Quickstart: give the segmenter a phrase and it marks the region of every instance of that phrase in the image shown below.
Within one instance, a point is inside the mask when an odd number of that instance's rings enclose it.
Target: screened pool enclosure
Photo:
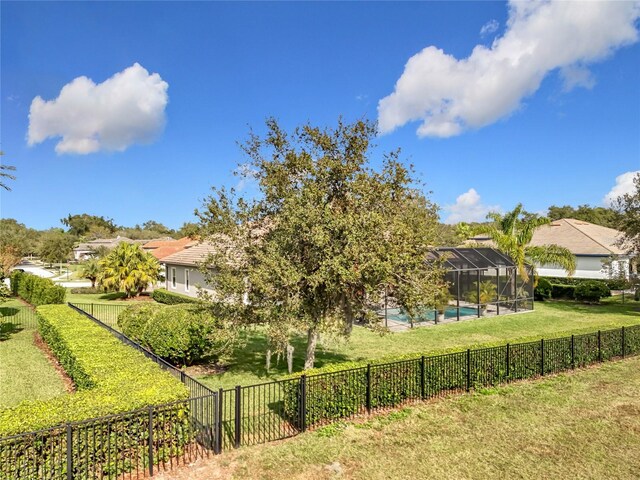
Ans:
[[[445,276],[448,294],[444,294],[440,305],[426,305],[418,319],[411,320],[395,305],[392,297],[386,299],[384,308],[378,312],[386,326],[391,329],[401,329],[416,325],[426,325],[521,312],[533,309],[533,268],[527,267],[529,279],[526,283],[514,263],[508,256],[493,248],[459,248],[448,247],[435,249],[432,253],[432,260],[441,260],[446,271]]]

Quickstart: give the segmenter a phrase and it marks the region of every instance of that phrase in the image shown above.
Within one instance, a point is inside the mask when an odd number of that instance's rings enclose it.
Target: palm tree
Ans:
[[[503,215],[496,213],[490,214],[486,217],[495,221],[491,224],[482,225],[476,229],[476,233],[483,233],[489,235],[496,247],[511,257],[517,267],[519,274],[525,283],[529,281],[529,277],[526,266],[532,266],[535,272],[535,265],[543,265],[548,264],[562,267],[571,275],[575,272],[576,264],[574,255],[567,249],[555,244],[539,246],[530,245],[535,229],[551,222],[548,218],[525,214],[522,204],[518,204],[513,210]]]
[[[137,244],[130,244],[122,242],[105,257],[99,261],[100,271],[97,282],[105,289],[125,292],[127,299],[144,291],[150,283],[155,283],[158,279],[160,274],[158,261],[154,256],[146,252]]]
[[[0,187],[5,189],[5,190],[9,191],[12,189],[4,183],[4,179],[15,180],[17,177],[7,172],[11,171],[15,171],[17,169],[13,166],[7,165],[2,165],[0,162]],[[5,154],[0,150],[0,157]]]
[[[91,281],[91,287],[95,288],[96,281],[100,274],[100,267],[98,259],[90,259],[82,264],[79,272],[82,278],[85,278]]]

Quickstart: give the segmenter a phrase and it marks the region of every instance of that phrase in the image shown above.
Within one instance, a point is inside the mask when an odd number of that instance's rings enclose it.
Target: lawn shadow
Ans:
[[[0,341],[5,341],[10,339],[11,335],[21,332],[23,328],[20,324],[16,323],[8,322],[0,322]]]
[[[266,354],[268,345],[266,336],[263,329],[259,328],[245,330],[241,336],[242,343],[226,358],[227,369],[225,373],[206,375],[207,379],[215,381],[217,377],[221,381],[227,372],[234,377],[240,377],[244,374],[263,381],[273,380],[288,373],[286,355],[281,355],[279,359],[277,355],[272,355],[270,371],[266,370]],[[350,360],[347,356],[331,349],[318,346],[316,354],[315,368],[330,364],[344,362]],[[303,370],[306,352],[306,336],[300,335],[292,338],[291,343],[294,348],[293,363],[293,371],[298,372]]]

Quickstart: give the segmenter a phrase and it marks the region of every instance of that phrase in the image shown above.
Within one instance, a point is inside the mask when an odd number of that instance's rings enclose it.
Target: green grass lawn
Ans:
[[[65,393],[63,381],[40,349],[34,345],[33,340],[35,330],[29,329],[19,330],[7,323],[0,324],[0,408],[13,406],[24,400],[45,400]]]
[[[361,479],[365,480],[402,479],[485,479],[489,478],[550,479],[570,478],[583,479],[628,479],[640,477],[640,404],[640,358],[636,357],[539,380],[525,382],[427,403],[358,421],[335,424],[283,441],[231,451],[177,471],[159,475],[159,479],[185,480],[227,478],[250,479]]]
[[[490,344],[512,343],[537,339],[559,337],[605,329],[616,328],[640,323],[640,303],[631,301],[622,304],[618,298],[609,298],[600,305],[585,305],[572,302],[556,302],[536,303],[534,312],[463,321],[430,327],[417,328],[410,331],[381,335],[365,328],[355,327],[349,341],[333,341],[325,339],[317,350],[316,367],[350,361],[379,361],[383,358],[406,354],[433,353]],[[222,374],[208,375],[199,378],[213,388],[227,388],[238,384],[247,385],[272,379],[286,373],[286,362],[283,358],[277,366],[274,356],[270,374],[266,373],[265,364],[266,340],[261,328],[255,328],[244,333],[244,347],[238,348],[229,360],[228,370]],[[294,370],[302,370],[305,351],[305,338],[301,336],[294,340],[295,353]]]
[[[71,293],[71,288],[67,289],[66,301],[73,303],[86,303],[103,304],[118,301],[118,303],[124,303],[125,293],[120,292],[89,294],[83,294]],[[126,300],[127,303],[140,303],[140,300],[131,299],[133,300]]]

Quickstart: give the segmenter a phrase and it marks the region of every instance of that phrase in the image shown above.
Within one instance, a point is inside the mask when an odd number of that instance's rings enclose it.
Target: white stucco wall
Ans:
[[[211,293],[213,289],[209,289],[202,274],[196,267],[187,267],[179,265],[174,265],[168,264],[166,267],[166,274],[165,287],[168,291],[185,295],[196,298],[198,293],[199,287]],[[185,279],[185,271],[189,270],[189,289],[187,290]],[[173,284],[172,269],[175,269],[175,287]]]
[[[604,263],[609,261],[611,257],[603,256],[576,256],[576,270],[573,276],[575,278],[607,279],[617,276],[620,272],[624,272],[625,276],[628,277],[629,271],[629,259],[625,257],[620,258],[611,262],[611,267],[612,271],[610,272],[605,268]],[[544,265],[537,267],[538,276],[559,277],[567,277],[567,272],[559,267],[548,265]]]

